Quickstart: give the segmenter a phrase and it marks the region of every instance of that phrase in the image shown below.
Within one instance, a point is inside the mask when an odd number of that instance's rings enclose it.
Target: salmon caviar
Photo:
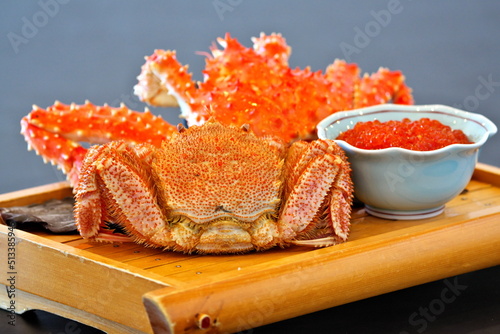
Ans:
[[[391,147],[398,147],[418,151],[426,151],[435,150],[453,144],[468,144],[472,143],[461,130],[454,130],[438,121],[427,118],[411,121],[407,117],[400,121],[393,120],[385,122],[377,121],[379,120],[356,123],[355,127],[340,134],[336,139],[343,140],[356,147],[363,149],[381,149]]]

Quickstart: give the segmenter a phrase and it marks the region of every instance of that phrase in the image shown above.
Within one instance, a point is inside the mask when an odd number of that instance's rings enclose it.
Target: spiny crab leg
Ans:
[[[405,77],[400,71],[391,71],[386,68],[381,67],[378,71],[370,75],[366,74],[361,78],[359,80],[354,96],[354,104],[353,108],[360,108],[390,102],[397,104],[413,104],[413,99],[410,88],[404,84]]]
[[[188,71],[188,66],[181,65],[177,59],[175,51],[155,50],[151,56],[145,58],[146,61],[142,68],[141,74],[137,77],[138,83],[134,88],[134,92],[143,101],[154,106],[171,107],[180,106],[183,117],[188,119],[188,124],[201,124],[201,119],[192,113],[194,105],[201,106],[197,101],[199,93],[195,83],[192,80],[192,76]],[[208,104],[208,101],[200,101],[204,104]]]
[[[281,34],[274,34],[268,35],[261,33],[258,37],[254,37],[251,39],[253,43],[253,48],[257,54],[261,55],[267,58],[268,62],[272,64],[284,66],[288,66],[288,60],[290,56],[291,52],[291,48],[287,45],[285,40]],[[211,51],[214,53],[214,50]],[[222,44],[221,42],[218,43]]]
[[[32,112],[21,120],[22,133],[28,143],[28,148],[33,149],[46,160],[56,165],[67,175],[70,182],[74,187],[77,183],[80,167],[87,150],[78,143],[85,142],[92,144],[98,144],[120,139],[132,143],[149,143],[157,146],[177,129],[159,117],[152,115],[149,111],[139,112],[128,109],[124,104],[118,108],[106,106],[97,106],[87,101],[84,105],[68,105],[58,102],[46,109],[34,106]]]
[[[53,133],[45,130],[30,123],[26,117],[21,120],[21,132],[28,143],[28,150],[34,149],[37,154],[43,157],[45,163],[50,162],[55,165],[67,175],[69,181],[72,186],[76,185],[78,181],[78,176],[82,161],[87,151],[87,149],[74,142],[67,139],[57,133]]]
[[[141,144],[131,148],[124,141],[114,141],[107,144],[90,148],[81,173],[81,181],[75,189],[76,204],[75,209],[75,218],[80,232],[83,237],[100,241],[130,241],[129,237],[115,234],[104,226],[112,214],[112,222],[123,227],[135,242],[159,246],[163,244],[155,244],[156,239],[162,240],[169,239],[169,233],[162,219],[162,209],[156,204],[154,174],[148,162],[154,151],[154,146],[147,144]]]
[[[343,60],[336,59],[332,64],[328,66],[325,72],[325,77],[330,81],[334,83],[332,89],[340,98],[334,101],[339,104],[335,106],[335,110],[345,110],[364,107],[379,104],[391,102],[397,104],[413,104],[412,90],[405,84],[405,76],[399,71],[391,71],[385,67],[380,67],[377,72],[370,74],[366,73],[360,78],[361,71],[356,64],[348,63]]]
[[[308,145],[298,141],[292,145],[291,153],[296,145],[299,158],[289,155],[287,163],[293,164],[294,168],[287,170],[287,185],[286,189],[287,199],[280,215],[279,224],[283,239],[289,239],[294,244],[321,247],[332,245],[341,241],[347,240],[349,230],[352,199],[352,184],[349,176],[350,168],[341,149],[333,141],[317,140]],[[330,226],[322,226],[322,216],[326,214],[330,221]],[[296,240],[294,236],[310,233],[307,240]],[[321,238],[322,230],[334,237]],[[328,233],[328,229],[334,233]]]

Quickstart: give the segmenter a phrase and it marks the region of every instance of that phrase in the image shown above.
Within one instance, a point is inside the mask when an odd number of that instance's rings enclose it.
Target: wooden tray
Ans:
[[[31,309],[41,309],[82,322],[111,333],[236,332],[404,288],[500,264],[500,168],[479,164],[465,192],[450,202],[441,216],[418,221],[389,221],[366,215],[362,207],[353,212],[351,237],[347,243],[323,249],[294,247],[244,255],[218,256],[185,255],[146,248],[133,244],[91,244],[76,235],[55,235],[45,232],[28,232],[12,229],[18,242],[15,248],[15,269],[10,271],[7,266],[9,227],[0,224],[0,263],[3,269],[0,283],[15,291],[15,297],[9,298],[3,286],[0,296],[0,306],[8,310],[13,300],[18,313]],[[23,205],[71,195],[71,189],[63,182],[0,195],[0,207]],[[12,271],[15,279],[13,288],[7,273]]]

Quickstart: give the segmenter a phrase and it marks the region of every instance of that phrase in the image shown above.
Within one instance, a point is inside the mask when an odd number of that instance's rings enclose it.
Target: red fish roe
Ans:
[[[364,149],[381,149],[391,147],[399,147],[417,151],[426,151],[435,150],[453,144],[468,144],[472,143],[461,130],[454,130],[438,121],[427,118],[411,121],[407,118],[400,121],[393,120],[385,122],[381,122],[377,120],[357,123],[354,127],[340,134],[336,139],[343,140],[356,147]]]

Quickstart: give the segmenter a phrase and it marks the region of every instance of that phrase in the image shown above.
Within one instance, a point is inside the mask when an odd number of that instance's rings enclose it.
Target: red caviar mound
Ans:
[[[454,129],[438,121],[427,118],[423,118],[413,121],[407,118],[405,118],[400,121],[393,120],[385,122],[381,122],[377,120],[357,123],[354,127],[340,134],[336,139],[343,140],[357,148],[374,150],[392,147],[398,147],[418,151],[429,151],[438,149],[453,144],[468,144],[472,143],[462,131]]]

